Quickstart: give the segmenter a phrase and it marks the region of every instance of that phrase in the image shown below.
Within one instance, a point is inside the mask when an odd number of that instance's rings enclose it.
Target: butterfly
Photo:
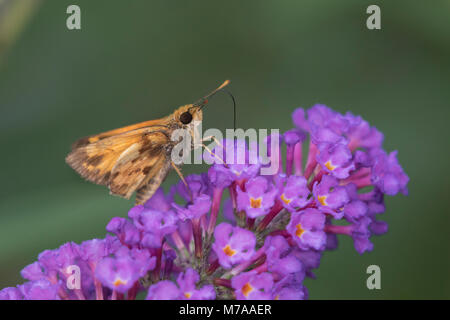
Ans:
[[[181,106],[172,113],[165,117],[159,119],[147,121],[82,138],[74,143],[71,151],[66,158],[67,163],[84,178],[96,184],[108,186],[111,194],[129,199],[136,191],[136,204],[144,204],[154,194],[166,177],[172,167],[180,176],[184,183],[186,183],[178,166],[171,159],[171,154],[176,142],[171,140],[172,133],[178,129],[185,129],[189,132],[193,132],[194,121],[203,121],[202,108],[208,103],[208,99],[228,85],[229,81],[227,80],[211,93],[194,103]]]

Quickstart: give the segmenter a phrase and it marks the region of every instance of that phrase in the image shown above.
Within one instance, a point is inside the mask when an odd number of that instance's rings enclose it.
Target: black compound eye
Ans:
[[[184,124],[189,124],[192,120],[192,115],[188,112],[184,112],[180,117],[180,121]]]

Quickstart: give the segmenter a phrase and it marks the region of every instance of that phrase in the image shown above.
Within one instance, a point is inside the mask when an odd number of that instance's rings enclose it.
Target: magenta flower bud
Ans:
[[[305,111],[304,109],[299,107],[294,110],[291,117],[294,124],[297,128],[303,130],[304,132],[308,132],[309,130],[309,125],[307,120],[306,119],[305,115]]]
[[[352,225],[351,231],[351,235],[354,241],[354,246],[357,252],[361,254],[367,251],[373,251],[373,243],[369,240],[371,233],[369,227],[371,223],[371,218],[363,217],[356,223]]]
[[[392,196],[400,192],[407,196],[408,192],[407,185],[409,178],[404,172],[397,159],[397,151],[393,151],[388,155],[384,153],[381,154],[376,158],[372,173],[372,180],[373,184],[377,186],[382,192]]]
[[[32,281],[42,279],[47,279],[48,277],[39,261],[37,261],[25,267],[21,272],[21,276],[25,279]]]
[[[305,138],[305,134],[300,130],[295,129],[291,129],[291,130],[285,132],[283,136],[283,139],[286,145],[286,175],[291,175],[294,162],[295,154],[295,149],[298,143],[300,145],[299,147],[301,150],[301,143]],[[301,159],[297,159],[297,162],[302,160]]]

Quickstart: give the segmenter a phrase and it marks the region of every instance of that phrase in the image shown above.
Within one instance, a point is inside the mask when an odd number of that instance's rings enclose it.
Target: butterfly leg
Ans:
[[[189,194],[192,203],[193,201],[193,196],[188,184],[187,183],[181,171],[176,164],[172,161],[171,160],[171,164],[174,169],[179,176],[182,181],[186,187],[187,190]]]
[[[209,153],[214,157],[218,159],[222,162],[223,165],[227,166],[227,165],[223,159],[221,157],[216,154],[204,144],[202,143],[199,145],[201,146]]]
[[[216,142],[216,144],[222,147],[223,147],[222,143],[214,136],[209,136],[204,138],[200,141],[203,142],[214,140],[212,141]]]
[[[203,142],[208,141],[214,140],[219,146],[223,147],[219,140],[213,136],[208,136],[210,137],[206,137],[201,140],[200,143],[193,147],[202,147],[209,153],[214,157],[221,161],[223,165],[224,164],[226,167],[226,164],[224,160],[219,156],[213,152],[210,148],[206,146]]]

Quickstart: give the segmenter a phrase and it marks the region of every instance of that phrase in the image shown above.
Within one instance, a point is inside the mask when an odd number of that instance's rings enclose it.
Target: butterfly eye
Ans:
[[[180,121],[184,124],[189,124],[192,120],[192,115],[188,112],[184,112],[180,117]]]

